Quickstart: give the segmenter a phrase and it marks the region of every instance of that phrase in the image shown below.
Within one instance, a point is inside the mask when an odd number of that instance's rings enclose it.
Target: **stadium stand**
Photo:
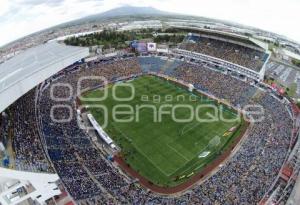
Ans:
[[[227,61],[258,71],[261,69],[268,56],[266,53],[246,47],[231,43],[219,40],[201,36],[202,37],[194,38],[191,41],[188,37],[180,46],[181,49],[183,49],[215,57]]]
[[[249,85],[228,75],[225,75],[207,68],[204,64],[200,65],[185,63],[177,68],[174,73],[174,77],[178,79],[182,79],[186,82],[192,83],[196,88],[203,91],[211,94],[214,96],[218,96],[218,98],[227,100],[233,104],[233,105],[242,107],[246,103],[247,103],[252,94],[255,94],[256,88]],[[233,82],[237,84],[234,86],[226,86],[226,84],[230,84],[234,85]],[[225,84],[219,83],[224,82]]]
[[[165,57],[164,56],[164,60],[162,57],[150,56],[138,57],[138,60],[140,65],[143,72],[152,72],[163,73],[167,75],[171,75],[177,67],[181,65],[182,63],[181,61],[174,59],[169,59]]]
[[[33,89],[24,95],[21,100],[16,101],[10,108],[13,118],[13,145],[16,157],[16,169],[20,170],[49,172],[53,172],[46,156],[39,138],[39,134],[38,134],[35,121],[36,121],[35,110],[35,90]]]
[[[146,72],[150,71],[155,72],[160,72],[161,68],[163,67],[166,62],[160,58],[154,57],[148,56],[150,57],[138,57],[138,60],[140,64],[143,71]]]
[[[255,96],[258,88],[224,73],[212,70],[206,64],[175,61],[169,64],[160,58],[154,57],[115,58],[108,60],[95,61],[70,67],[45,81],[35,90],[31,91],[12,105],[10,110],[13,114],[15,138],[14,143],[18,161],[18,166],[24,169],[49,171],[50,167],[46,160],[48,155],[56,171],[62,180],[67,190],[78,204],[199,204],[252,204],[259,203],[264,197],[269,196],[270,188],[278,178],[278,174],[286,163],[291,150],[292,132],[295,128],[294,119],[290,112],[289,102],[278,98],[270,91],[260,89],[261,95]],[[124,175],[106,157],[102,150],[95,146],[90,137],[86,132],[78,127],[75,101],[78,93],[72,93],[65,87],[56,87],[53,93],[55,97],[65,98],[64,105],[71,106],[71,121],[67,123],[58,123],[53,121],[50,115],[52,106],[61,104],[50,97],[51,87],[54,83],[69,83],[76,91],[78,79],[82,77],[93,76],[103,76],[110,82],[114,82],[120,79],[133,77],[149,71],[166,74],[179,80],[192,84],[198,89],[219,99],[223,99],[236,107],[242,107],[247,104],[256,103],[260,105],[265,109],[264,120],[253,124],[241,146],[231,158],[213,175],[202,183],[185,192],[172,197],[158,195],[140,186],[136,180]],[[226,56],[237,63],[240,57],[246,61],[240,63],[258,68],[261,64],[262,55],[242,48],[218,42],[219,46],[231,53]],[[68,118],[70,114],[66,107],[62,107],[52,112],[55,119],[60,120]],[[82,89],[92,89],[103,85],[103,80],[82,81]],[[215,40],[204,40],[207,50],[216,55]],[[250,52],[249,57],[242,54]],[[46,149],[44,154],[41,144]],[[37,99],[37,105],[33,102]],[[29,167],[24,166],[25,162]],[[192,49],[196,49],[193,44]]]
[[[8,116],[7,114],[3,112],[3,113],[4,114],[0,115],[0,133],[1,133],[0,137],[0,141],[3,145],[5,147],[7,143],[9,128],[10,121]]]
[[[92,144],[86,133],[82,130],[78,128],[76,119],[72,119],[72,121],[67,123],[52,123],[49,114],[51,107],[57,103],[50,98],[50,89],[48,85],[40,94],[39,109],[42,125],[41,123],[44,140],[48,149],[48,153],[58,173],[71,195],[77,200],[91,198],[102,193],[98,184],[92,181],[98,180],[101,185],[107,188],[115,184],[109,184],[113,181],[122,183],[122,180],[118,180],[119,175],[111,173],[107,174],[107,170],[114,171],[107,163],[105,159],[100,160],[103,157]],[[71,74],[61,74],[58,82],[69,83],[76,88],[77,84],[79,78],[85,76],[104,76],[110,81],[117,80],[119,77],[135,75],[141,72],[136,59],[130,59],[114,62],[108,62],[100,64],[96,63],[91,64],[87,67],[82,66]],[[69,94],[66,90],[57,88],[54,92],[55,97],[65,97]],[[69,110],[60,110],[54,113],[55,119],[63,119],[68,116],[65,112]],[[83,81],[83,88],[92,88],[100,85],[104,82],[93,82],[87,81],[85,84]],[[95,165],[95,162],[99,162],[99,173],[95,173],[95,167],[89,165]],[[66,104],[73,106],[72,103],[67,101]],[[84,161],[83,166],[80,162]],[[74,116],[76,115],[74,107]],[[74,99],[75,95],[71,97]]]

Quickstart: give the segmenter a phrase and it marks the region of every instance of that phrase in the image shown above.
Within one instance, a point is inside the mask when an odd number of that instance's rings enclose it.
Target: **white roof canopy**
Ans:
[[[49,43],[43,44],[25,51],[16,56],[0,65],[0,112],[1,112],[20,97],[43,81],[50,77],[61,70],[79,60],[88,56],[89,54],[88,48],[69,46],[55,42],[51,42]]]

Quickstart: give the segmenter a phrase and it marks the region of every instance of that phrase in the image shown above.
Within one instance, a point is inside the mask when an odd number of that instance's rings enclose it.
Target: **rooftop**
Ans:
[[[1,64],[0,65],[0,112],[3,110],[21,96],[34,87],[48,78],[62,69],[87,56],[88,56],[88,48],[69,46],[55,42],[49,42],[27,50]],[[8,96],[13,98],[7,99]]]

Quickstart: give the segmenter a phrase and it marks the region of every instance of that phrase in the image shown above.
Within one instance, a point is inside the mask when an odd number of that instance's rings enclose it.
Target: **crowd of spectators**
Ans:
[[[267,54],[263,52],[254,49],[239,45],[228,42],[205,37],[201,37],[198,41],[187,41],[183,42],[180,46],[181,49],[187,50],[211,56],[240,65],[253,70],[259,71],[262,67],[267,58]]]
[[[170,75],[179,80],[194,84],[196,88],[220,99],[224,99],[236,107],[242,107],[249,103],[255,103],[264,107],[264,119],[251,125],[246,137],[237,152],[212,176],[201,184],[177,196],[161,196],[143,188],[135,180],[121,173],[102,151],[95,147],[86,131],[79,128],[76,116],[76,93],[72,93],[69,99],[70,91],[67,87],[56,87],[53,91],[55,97],[65,98],[63,104],[72,107],[71,111],[73,116],[70,121],[58,123],[52,120],[50,115],[51,109],[54,105],[62,104],[51,97],[50,93],[52,85],[59,83],[69,83],[76,91],[78,79],[84,76],[103,76],[110,82],[116,81],[123,78],[133,77],[141,74],[142,70],[138,60],[134,58],[127,59],[113,59],[109,61],[95,62],[80,65],[60,73],[48,80],[39,88],[37,112],[38,120],[34,114],[34,92],[29,93],[13,106],[16,138],[17,155],[22,159],[30,160],[27,164],[34,164],[33,160],[38,161],[35,157],[42,156],[43,151],[36,151],[39,143],[36,133],[38,128],[42,133],[42,140],[56,171],[59,175],[71,196],[80,204],[84,205],[99,204],[254,204],[259,202],[272,184],[285,160],[288,153],[293,126],[293,122],[283,102],[265,91],[259,91],[260,95],[253,97],[257,91],[255,87],[223,73],[211,70],[201,63],[197,65],[188,63],[178,65]],[[63,119],[69,116],[69,110],[62,108],[53,112],[55,119]],[[82,83],[83,89],[90,89],[98,86],[104,82],[94,81],[87,81]],[[34,118],[38,124],[33,123]]]
[[[14,103],[10,108],[10,112],[12,117],[13,129],[13,147],[15,154],[15,163],[16,169],[21,170],[31,171],[38,172],[53,172],[48,160],[43,149],[37,129],[36,125],[35,104],[35,88],[26,94],[21,98]]]
[[[275,179],[287,155],[293,128],[293,123],[286,109],[285,105],[276,98],[271,96],[269,93],[265,93],[257,99],[252,100],[255,88],[246,83],[226,75],[208,69],[200,65],[195,65],[187,64],[178,68],[175,74],[176,78],[200,85],[201,89],[218,98],[225,99],[235,106],[253,103],[263,106],[265,112],[263,121],[254,123],[246,139],[239,150],[221,170],[199,187],[194,189],[195,203],[200,202],[227,204],[250,204],[259,202]],[[199,195],[201,200],[199,202]]]
[[[239,80],[228,75],[225,75],[219,72],[217,72],[209,68],[204,64],[197,64],[185,63],[178,67],[175,71],[173,75],[175,78],[184,80],[186,82],[193,84],[195,88],[196,88],[219,98],[225,100],[238,107],[243,107],[243,105],[247,103],[249,99],[253,96],[256,91],[255,87],[251,86],[245,82]],[[227,86],[231,84],[233,86]]]
[[[51,109],[54,105],[67,105],[73,107],[72,116],[76,116],[75,101],[78,93],[76,91],[80,77],[94,76],[103,77],[109,82],[115,81],[126,76],[129,77],[141,74],[139,65],[136,59],[128,58],[130,59],[112,59],[109,61],[93,62],[75,67],[67,72],[62,72],[45,83],[41,89],[38,105],[38,109],[45,146],[57,172],[73,198],[84,204],[88,201],[102,200],[102,203],[115,200],[108,196],[104,199],[103,197],[107,191],[111,194],[116,188],[121,188],[127,185],[123,180],[119,173],[115,173],[114,170],[104,157],[99,150],[96,149],[86,132],[78,127],[77,118],[73,117],[70,121],[63,123],[53,122],[50,115]],[[103,79],[97,80],[83,80],[81,83],[81,90],[96,88],[104,84]],[[65,119],[69,116],[68,109],[59,108],[52,112],[55,119]],[[70,84],[74,92],[70,94],[70,89],[67,87],[51,86],[57,83]],[[63,102],[55,100],[58,98],[68,99]],[[49,95],[52,89],[54,96]]]
[[[183,63],[177,59],[162,59],[161,57],[153,56],[145,56],[143,57],[138,57],[138,60],[140,64],[141,68],[143,72],[153,72],[162,73],[167,75],[171,75],[177,67],[181,65]]]
[[[9,118],[7,114],[7,113],[4,112],[0,114],[0,142],[2,142],[3,146],[6,146],[9,132],[10,122]]]

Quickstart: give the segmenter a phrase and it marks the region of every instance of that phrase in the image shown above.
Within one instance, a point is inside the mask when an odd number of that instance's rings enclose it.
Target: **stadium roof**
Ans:
[[[1,64],[0,65],[0,112],[1,112],[20,97],[33,88],[37,85],[61,70],[66,67],[83,58],[87,57],[89,54],[88,48],[69,46],[55,42],[50,42],[27,50],[7,61]]]

